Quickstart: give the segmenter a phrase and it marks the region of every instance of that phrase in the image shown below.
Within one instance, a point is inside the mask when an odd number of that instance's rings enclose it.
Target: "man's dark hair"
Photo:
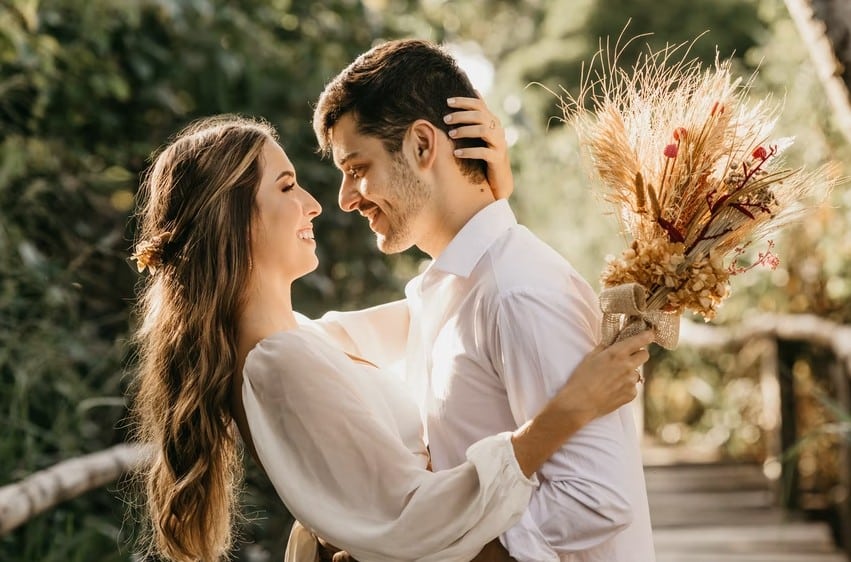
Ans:
[[[476,92],[465,73],[461,70],[454,59],[437,45],[426,41],[409,39],[386,42],[361,55],[331,81],[320,96],[314,113],[313,126],[321,149],[327,154],[330,150],[330,130],[345,114],[352,113],[360,133],[380,139],[389,153],[397,153],[401,148],[403,137],[412,123],[418,119],[425,119],[446,133],[451,129],[442,119],[450,110],[446,100],[450,97],[476,97]],[[463,173],[475,181],[483,181],[486,177],[486,162],[482,160],[458,159]],[[454,143],[459,148],[485,145],[481,139],[459,139]]]

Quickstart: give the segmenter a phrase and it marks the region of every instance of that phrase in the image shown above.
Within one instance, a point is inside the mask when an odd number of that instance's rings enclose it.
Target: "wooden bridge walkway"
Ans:
[[[827,523],[807,521],[779,507],[769,481],[757,465],[713,464],[645,465],[645,472],[658,562],[850,562],[836,544]]]

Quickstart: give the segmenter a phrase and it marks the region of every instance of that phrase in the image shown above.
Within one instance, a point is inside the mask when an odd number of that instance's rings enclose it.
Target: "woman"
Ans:
[[[249,452],[260,463],[290,512],[312,531],[360,560],[468,560],[520,517],[528,501],[536,469],[583,424],[635,398],[636,368],[646,360],[647,333],[589,355],[575,370],[568,384],[533,420],[515,432],[488,437],[470,447],[467,462],[447,472],[430,473],[417,408],[398,382],[363,359],[348,356],[319,333],[298,323],[291,302],[290,283],[317,267],[312,221],[322,209],[298,183],[295,170],[267,123],[227,116],[203,120],[185,130],[157,156],[142,185],[141,225],[136,254],[140,268],[151,268],[140,298],[139,373],[135,406],[140,440],[154,444],[155,453],[145,475],[154,551],[173,560],[219,560],[230,546],[232,517],[241,474],[235,424]],[[305,516],[307,505],[327,505],[323,516]]]

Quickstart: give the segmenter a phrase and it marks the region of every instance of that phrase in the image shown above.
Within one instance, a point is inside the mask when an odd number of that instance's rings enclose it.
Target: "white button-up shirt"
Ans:
[[[564,258],[517,222],[507,202],[500,199],[478,212],[462,229],[427,270],[406,285],[406,305],[389,305],[370,315],[327,314],[326,319],[344,327],[360,353],[389,362],[394,358],[392,348],[406,339],[405,378],[419,401],[435,471],[463,464],[468,446],[489,435],[515,429],[534,416],[564,384],[580,361],[600,339],[600,312],[596,294]],[[655,558],[639,444],[631,404],[592,422],[576,434],[537,472],[540,484],[520,522],[499,537],[512,556],[521,562],[653,562]],[[404,330],[402,316],[390,313],[405,307],[409,316],[409,329]]]

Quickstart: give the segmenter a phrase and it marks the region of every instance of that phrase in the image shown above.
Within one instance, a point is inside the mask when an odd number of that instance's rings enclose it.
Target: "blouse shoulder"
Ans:
[[[306,330],[300,328],[292,330],[278,332],[260,341],[247,355],[243,370],[244,379],[254,388],[257,393],[273,397],[276,390],[286,388],[288,395],[297,394],[300,387],[307,385],[313,388],[324,380],[339,377],[338,371],[345,366],[333,360],[333,355],[339,352],[325,344],[322,339]]]

